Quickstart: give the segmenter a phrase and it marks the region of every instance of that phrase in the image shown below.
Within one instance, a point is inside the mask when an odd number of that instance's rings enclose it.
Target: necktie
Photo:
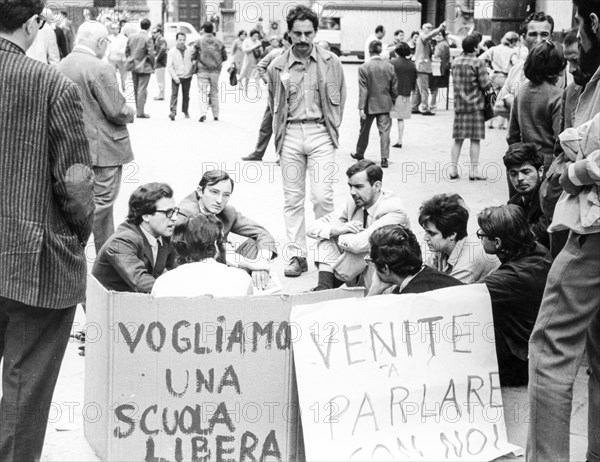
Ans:
[[[160,238],[156,240],[156,247],[154,248],[153,249],[154,265],[155,265],[157,260],[159,251],[160,251],[161,243]]]
[[[363,214],[363,229],[366,229],[368,226],[368,213],[367,209],[364,209]]]

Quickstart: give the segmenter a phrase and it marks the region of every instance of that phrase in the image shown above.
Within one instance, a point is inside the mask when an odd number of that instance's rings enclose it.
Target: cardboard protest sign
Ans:
[[[301,334],[289,321],[291,307],[298,303],[313,303],[335,298],[362,297],[362,291],[340,290],[294,296],[279,295],[214,299],[210,297],[154,299],[151,295],[108,292],[90,275],[88,286],[87,306],[85,400],[87,408],[97,408],[96,415],[85,418],[85,436],[101,460],[162,462],[185,461],[260,461],[304,460],[298,433],[298,405],[291,356],[291,344]]]
[[[490,298],[485,285],[471,285],[440,290],[417,295],[386,295],[356,300],[331,301],[292,309],[291,321],[304,332],[309,332],[293,344],[295,366],[300,400],[306,456],[307,461],[434,460],[491,460],[516,449],[507,442],[496,356]]]

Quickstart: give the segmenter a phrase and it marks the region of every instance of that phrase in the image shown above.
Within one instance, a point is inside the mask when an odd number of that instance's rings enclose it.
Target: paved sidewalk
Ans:
[[[239,159],[253,150],[266,101],[265,87],[261,87],[260,96],[251,90],[249,99],[244,100],[237,91],[229,88],[222,96],[220,121],[214,122],[210,114],[205,124],[198,123],[198,101],[196,84],[192,84],[191,119],[184,119],[180,114],[174,123],[169,120],[168,95],[165,102],[154,102],[156,83],[153,78],[150,83],[147,111],[152,117],[147,120],[136,119],[130,130],[136,160],[124,168],[122,188],[115,209],[115,224],[121,223],[126,215],[128,197],[138,185],[152,181],[166,181],[174,188],[177,202],[194,189],[206,168],[222,168],[228,170],[237,183],[231,200],[238,210],[267,227],[282,246],[286,242],[283,218],[283,199],[280,169],[273,163],[275,156],[272,146],[268,149],[265,163],[244,163]],[[384,189],[393,190],[402,198],[416,236],[422,240],[423,232],[417,221],[418,209],[423,200],[442,192],[459,193],[465,200],[471,212],[469,232],[477,230],[476,215],[486,206],[507,203],[507,187],[501,158],[506,148],[506,131],[492,130],[482,142],[482,170],[491,181],[469,183],[465,164],[468,160],[468,141],[464,147],[460,161],[465,173],[462,179],[453,181],[447,179],[447,170],[450,154],[453,113],[442,109],[435,117],[414,116],[406,122],[404,149],[392,149],[389,168],[384,171]],[[95,418],[96,407],[83,408],[84,358],[78,355],[78,342],[69,343],[54,398],[42,461],[98,461],[83,436],[83,412],[88,419]],[[347,197],[345,169],[353,163],[348,153],[355,151],[359,125],[357,102],[357,65],[344,65],[349,90],[341,136],[341,147],[337,155],[338,168],[330,173],[334,186],[336,205],[341,205]],[[529,410],[525,388],[505,388],[503,394],[509,441],[524,448]],[[583,367],[576,382],[571,433],[573,461],[585,460],[587,415],[587,376]],[[278,257],[273,269],[283,283],[285,292],[297,292],[307,290],[316,285],[317,273],[312,263],[308,273],[297,279],[283,277],[283,259]],[[379,139],[374,127],[366,157],[379,162]],[[84,313],[78,309],[74,331],[85,324]],[[307,203],[307,222],[312,221],[312,207]],[[90,267],[94,257],[93,244],[88,249]],[[392,145],[396,136],[395,122],[392,131]],[[437,107],[446,107],[443,100]]]

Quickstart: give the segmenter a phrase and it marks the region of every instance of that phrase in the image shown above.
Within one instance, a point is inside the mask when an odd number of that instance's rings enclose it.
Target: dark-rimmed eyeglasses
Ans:
[[[47,20],[41,15],[37,14],[35,19],[37,24],[38,24],[38,29],[42,29],[44,26]]]
[[[476,235],[478,239],[482,239],[486,237],[488,237],[480,228],[476,233]]]
[[[165,218],[171,219],[180,215],[184,217],[186,217],[187,216],[179,211],[181,210],[177,207],[173,207],[175,208],[171,208],[164,210],[158,210],[157,208],[156,212],[161,213],[162,213],[167,217]]]

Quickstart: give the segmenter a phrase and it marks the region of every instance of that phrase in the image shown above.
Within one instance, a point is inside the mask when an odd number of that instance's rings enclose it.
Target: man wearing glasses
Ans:
[[[82,100],[85,126],[96,177],[95,188],[95,209],[93,231],[96,254],[114,232],[113,213],[113,206],[120,188],[122,167],[134,159],[126,124],[134,121],[135,110],[128,106],[124,97],[117,89],[118,83],[112,66],[102,60],[109,44],[108,31],[102,23],[88,20],[79,27],[77,35],[77,44],[73,50],[58,66],[58,70],[78,85]]]
[[[451,276],[423,264],[421,249],[416,237],[411,230],[401,225],[387,225],[376,230],[369,239],[370,247],[370,252],[365,258],[366,262],[376,270],[367,296],[378,295],[390,291],[395,294],[417,294],[448,287],[462,285],[463,283]]]
[[[98,254],[92,270],[94,277],[108,290],[132,292],[150,293],[157,278],[165,271],[176,267],[176,253],[171,243],[171,238],[179,212],[174,202],[172,189],[166,183],[151,183],[138,187],[129,198],[129,212],[126,220],[109,239]]]
[[[0,228],[3,234],[0,244],[0,357],[4,363],[0,417],[0,461],[29,461],[40,460],[52,396],[69,336],[77,304],[84,300],[86,286],[86,263],[84,247],[90,234],[93,215],[93,173],[83,121],[81,104],[76,85],[47,65],[26,57],[25,52],[33,43],[44,20],[40,15],[45,4],[39,0],[0,1],[0,169]]]

